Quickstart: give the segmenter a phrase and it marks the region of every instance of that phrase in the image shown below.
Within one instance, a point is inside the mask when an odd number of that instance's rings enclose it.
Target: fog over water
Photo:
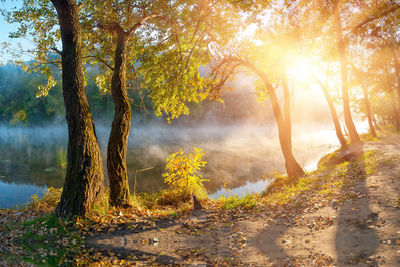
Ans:
[[[243,195],[247,192],[262,192],[269,183],[264,178],[275,172],[285,173],[284,160],[279,144],[277,127],[268,100],[264,106],[257,103],[251,77],[242,77],[235,81],[235,90],[226,93],[223,97],[224,103],[207,102],[197,105],[192,105],[189,117],[184,116],[168,125],[163,119],[152,118],[149,122],[134,114],[129,140],[127,158],[128,172],[131,194],[136,187],[136,192],[157,192],[166,188],[162,176],[167,156],[182,148],[187,153],[191,153],[194,147],[203,148],[207,164],[201,171],[203,177],[211,181],[204,183],[211,198],[233,194]],[[0,125],[0,208],[10,207],[23,204],[30,200],[31,195],[36,193],[40,195],[45,187],[63,187],[65,171],[56,167],[60,149],[67,150],[67,124],[26,127],[11,127],[7,124]],[[320,158],[327,153],[339,147],[327,105],[322,92],[314,87],[306,90],[291,90],[292,98],[291,108],[292,120],[293,152],[299,163],[307,170],[315,169]],[[102,152],[106,186],[108,184],[106,165],[106,150],[111,123],[95,118],[96,131]],[[361,133],[366,131],[366,123],[357,123],[357,129]],[[137,174],[137,181],[135,187],[134,179],[136,172],[146,168],[153,168]],[[281,93],[277,90],[278,97],[283,101]]]
[[[182,148],[188,153],[192,152],[194,146],[201,148],[206,152],[205,157],[207,164],[202,170],[203,176],[211,181],[205,183],[209,194],[214,198],[222,195],[235,194],[242,195],[248,192],[260,192],[265,189],[267,183],[264,178],[274,172],[284,172],[284,161],[280,148],[275,124],[257,125],[246,123],[223,125],[212,124],[208,125],[202,124],[195,126],[170,125],[163,123],[149,123],[132,126],[129,140],[127,161],[131,192],[133,192],[135,171],[143,168],[154,167],[153,169],[137,174],[136,192],[156,192],[166,188],[161,175],[164,170],[165,160],[168,155],[177,151]],[[57,156],[61,146],[65,150],[67,146],[67,125],[56,125],[45,127],[11,127],[3,125],[0,129],[0,143],[2,152],[0,156],[0,208],[10,207],[28,202],[32,194],[40,194],[45,187],[62,187],[65,173],[57,167]],[[295,156],[301,165],[310,170],[316,168],[317,161],[325,154],[339,147],[332,124],[326,123],[310,125],[304,124],[293,124],[293,147]],[[108,184],[105,160],[108,137],[110,130],[109,126],[98,125],[96,129],[102,153],[105,172],[105,184]]]

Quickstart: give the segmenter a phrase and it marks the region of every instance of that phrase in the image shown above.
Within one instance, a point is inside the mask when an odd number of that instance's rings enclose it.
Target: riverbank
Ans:
[[[66,265],[134,265],[138,264],[181,265],[188,264],[201,265],[216,264],[232,266],[252,264],[266,266],[355,266],[392,266],[400,264],[400,160],[400,134],[388,134],[378,139],[372,139],[364,144],[364,152],[359,159],[320,169],[299,180],[296,184],[277,187],[264,194],[247,196],[241,199],[234,198],[203,201],[203,211],[192,212],[190,203],[177,208],[153,209],[135,208],[127,210],[112,210],[106,214],[95,215],[89,220],[78,220],[74,222],[62,222],[51,214],[56,192],[45,202],[38,201],[29,208],[21,210],[0,210],[0,264],[21,266],[20,259],[24,259],[23,264]]]

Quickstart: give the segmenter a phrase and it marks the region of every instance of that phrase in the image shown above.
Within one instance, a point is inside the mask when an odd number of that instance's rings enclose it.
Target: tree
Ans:
[[[217,59],[213,71],[214,78],[218,81],[213,90],[220,90],[224,85],[226,81],[235,76],[236,72],[243,71],[244,68],[255,74],[258,79],[256,86],[256,90],[259,100],[263,100],[268,97],[271,101],[272,109],[278,128],[280,146],[285,159],[285,166],[287,173],[290,178],[295,179],[303,175],[304,171],[298,163],[293,154],[292,147],[291,121],[290,106],[290,96],[287,81],[287,71],[296,52],[291,43],[298,42],[297,35],[289,15],[281,10],[275,10],[277,15],[276,21],[268,25],[258,24],[257,38],[254,42],[241,40],[239,36],[223,44],[217,42]],[[280,85],[283,91],[284,102],[282,111],[275,89]],[[244,23],[237,20],[236,23]]]
[[[353,65],[352,64],[352,69],[354,74],[361,86],[364,95],[365,113],[366,114],[370,130],[370,132],[373,137],[377,136],[374,125],[373,124],[373,115],[371,111],[371,106],[369,98],[369,94],[368,89],[366,84],[365,84],[368,79],[369,74],[366,72],[364,72]]]
[[[202,101],[208,94],[202,90],[203,80],[198,71],[200,59],[204,54],[199,55],[198,50],[203,48],[204,44],[200,43],[203,33],[202,28],[206,22],[204,13],[207,14],[207,1],[104,1],[93,3],[89,0],[85,5],[86,13],[91,15],[86,17],[83,23],[87,39],[86,44],[89,54],[95,58],[92,62],[99,63],[107,69],[99,80],[105,81],[103,87],[110,86],[114,102],[115,113],[107,149],[107,164],[110,183],[110,203],[115,206],[124,207],[129,205],[129,191],[126,160],[127,143],[131,125],[131,108],[127,95],[126,80],[134,80],[137,91],[149,87],[153,99],[159,98],[154,105],[162,105],[170,107],[169,111],[174,110],[177,117],[185,111],[175,106],[185,107],[185,102]],[[158,88],[159,82],[145,82],[150,80],[154,81],[154,77],[162,82],[162,88],[163,92],[174,90],[174,104],[165,94],[161,97],[154,93]],[[158,69],[155,65],[165,65],[169,65],[169,68]],[[184,94],[191,94],[193,98],[186,99]],[[157,64],[147,66],[157,60]],[[188,47],[191,51],[186,54]],[[103,12],[104,8],[109,12]]]
[[[334,12],[335,19],[335,24],[337,39],[337,43],[339,54],[341,70],[342,86],[342,91],[343,111],[346,127],[349,133],[350,137],[352,143],[357,143],[361,142],[357,131],[353,121],[350,109],[349,96],[348,79],[348,75],[347,62],[344,42],[343,35],[342,23],[340,11],[340,6],[339,3]]]
[[[398,110],[400,107],[400,66],[397,54],[398,54],[400,42],[399,39],[399,9],[400,5],[393,3],[390,9],[386,8],[385,12],[381,11],[381,15],[375,19],[359,27],[355,32],[361,39],[360,43],[366,46],[366,49],[377,56],[371,56],[369,64],[372,68],[371,71],[379,71],[379,67],[380,67],[389,63],[393,66],[389,67],[388,71],[392,72],[392,68],[396,78],[396,89],[397,101],[394,105]],[[397,130],[400,130],[399,109],[395,114],[395,125]],[[357,76],[365,76],[363,70],[355,69]],[[384,62],[376,57],[384,58]],[[366,87],[363,83],[362,86]]]
[[[95,3],[89,0],[86,4],[86,13],[91,14],[88,21],[84,22],[86,32],[86,36],[92,37],[86,41],[88,48],[95,55],[95,59],[109,67],[112,73],[111,86],[111,94],[113,99],[115,111],[107,148],[107,165],[108,175],[110,182],[110,204],[117,207],[126,207],[130,205],[130,198],[126,160],[127,147],[129,134],[131,126],[131,105],[127,96],[127,76],[126,72],[129,46],[133,46],[130,40],[137,30],[149,20],[160,15],[155,13],[153,1],[98,1]],[[100,35],[109,36],[109,43],[112,39],[115,45],[112,49],[114,52],[113,59],[114,67],[103,58],[107,55],[105,51],[98,42],[97,35],[90,34],[96,27],[102,31]],[[104,46],[109,49],[111,44],[105,44]],[[96,49],[96,46],[100,46],[100,49]]]
[[[49,0],[45,1],[24,1],[21,10],[14,11],[7,14],[8,21],[20,23],[20,27],[11,37],[22,37],[31,35],[37,47],[35,51],[36,61],[28,63],[21,63],[28,69],[32,71],[40,69],[46,74],[49,80],[46,86],[39,87],[38,95],[47,95],[49,89],[55,84],[50,67],[46,64],[50,62],[58,64],[59,56],[61,56],[63,97],[66,111],[66,118],[68,126],[68,160],[65,183],[59,204],[56,209],[56,214],[61,217],[71,217],[77,215],[86,216],[98,200],[103,190],[103,173],[101,157],[92,117],[86,97],[84,87],[85,82],[82,59],[81,34],[79,20],[79,7],[74,0]],[[58,51],[56,44],[59,39],[62,44],[62,51]],[[51,48],[54,54],[48,54]],[[55,27],[58,21],[59,30]]]
[[[340,143],[342,148],[346,147],[347,143],[345,138],[342,132],[339,120],[336,111],[333,101],[329,93],[328,89],[327,82],[324,84],[318,77],[314,76],[314,79],[318,84],[323,92],[329,108],[331,114],[332,120],[334,124],[335,130],[336,135]],[[327,74],[328,72],[330,70],[327,70]],[[328,79],[328,74],[327,76],[327,81]]]
[[[285,100],[285,115],[282,113],[277,96],[275,92],[275,89],[271,83],[266,73],[251,62],[247,60],[236,57],[227,57],[217,64],[214,70],[214,73],[222,77],[218,87],[223,86],[223,84],[229,77],[235,73],[236,68],[243,66],[249,69],[258,76],[258,78],[263,82],[264,89],[270,98],[275,119],[278,127],[279,139],[281,149],[285,159],[285,166],[288,176],[293,179],[295,179],[305,174],[303,170],[296,160],[292,151],[290,114],[290,110],[288,110],[288,104],[290,100],[287,98]],[[285,93],[286,97],[289,96],[286,85]]]

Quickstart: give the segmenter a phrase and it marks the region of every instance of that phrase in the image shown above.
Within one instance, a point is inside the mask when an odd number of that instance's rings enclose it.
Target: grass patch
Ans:
[[[264,203],[275,205],[289,205],[296,209],[299,209],[313,203],[333,201],[340,202],[353,196],[348,195],[345,191],[357,181],[364,180],[367,176],[372,174],[376,171],[378,164],[376,151],[368,151],[363,153],[358,160],[348,162],[348,161],[329,166],[324,165],[323,167],[294,182],[286,177],[282,176],[278,176],[273,182],[267,190],[262,193]],[[328,160],[332,157],[335,157],[335,152],[324,158]]]
[[[40,266],[70,266],[74,264],[74,260],[81,250],[82,240],[78,231],[73,228],[73,223],[64,221],[56,217],[54,213],[51,213],[37,218],[33,220],[22,223],[21,228],[22,233],[21,237],[15,240],[16,245],[20,246],[25,252],[22,257],[22,260]]]
[[[240,198],[236,195],[227,197],[223,196],[218,200],[221,204],[221,208],[225,210],[231,210],[239,208],[244,209],[254,209],[256,206],[258,202],[258,196],[255,194],[246,194],[245,196]]]
[[[375,137],[370,134],[372,133],[367,132],[369,133],[364,133],[359,135],[361,140],[361,141],[366,142],[377,142],[382,141],[377,137]]]

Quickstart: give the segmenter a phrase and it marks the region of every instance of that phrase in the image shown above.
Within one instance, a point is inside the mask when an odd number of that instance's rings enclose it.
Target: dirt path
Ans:
[[[392,159],[400,159],[400,136],[394,135],[383,138],[383,142],[369,143],[364,147],[364,151],[373,150],[380,151],[381,163],[372,174],[357,182],[352,189],[354,193],[352,198],[340,203],[332,202],[327,204],[322,202],[306,209],[300,214],[285,215],[285,211],[263,210],[251,213],[237,212],[236,213],[207,211],[182,219],[154,221],[149,220],[124,225],[115,231],[107,231],[97,236],[86,239],[87,247],[120,259],[135,261],[157,262],[161,264],[192,264],[193,266],[214,263],[231,265],[290,266],[400,266],[400,210],[399,206],[400,184],[400,162]]]

